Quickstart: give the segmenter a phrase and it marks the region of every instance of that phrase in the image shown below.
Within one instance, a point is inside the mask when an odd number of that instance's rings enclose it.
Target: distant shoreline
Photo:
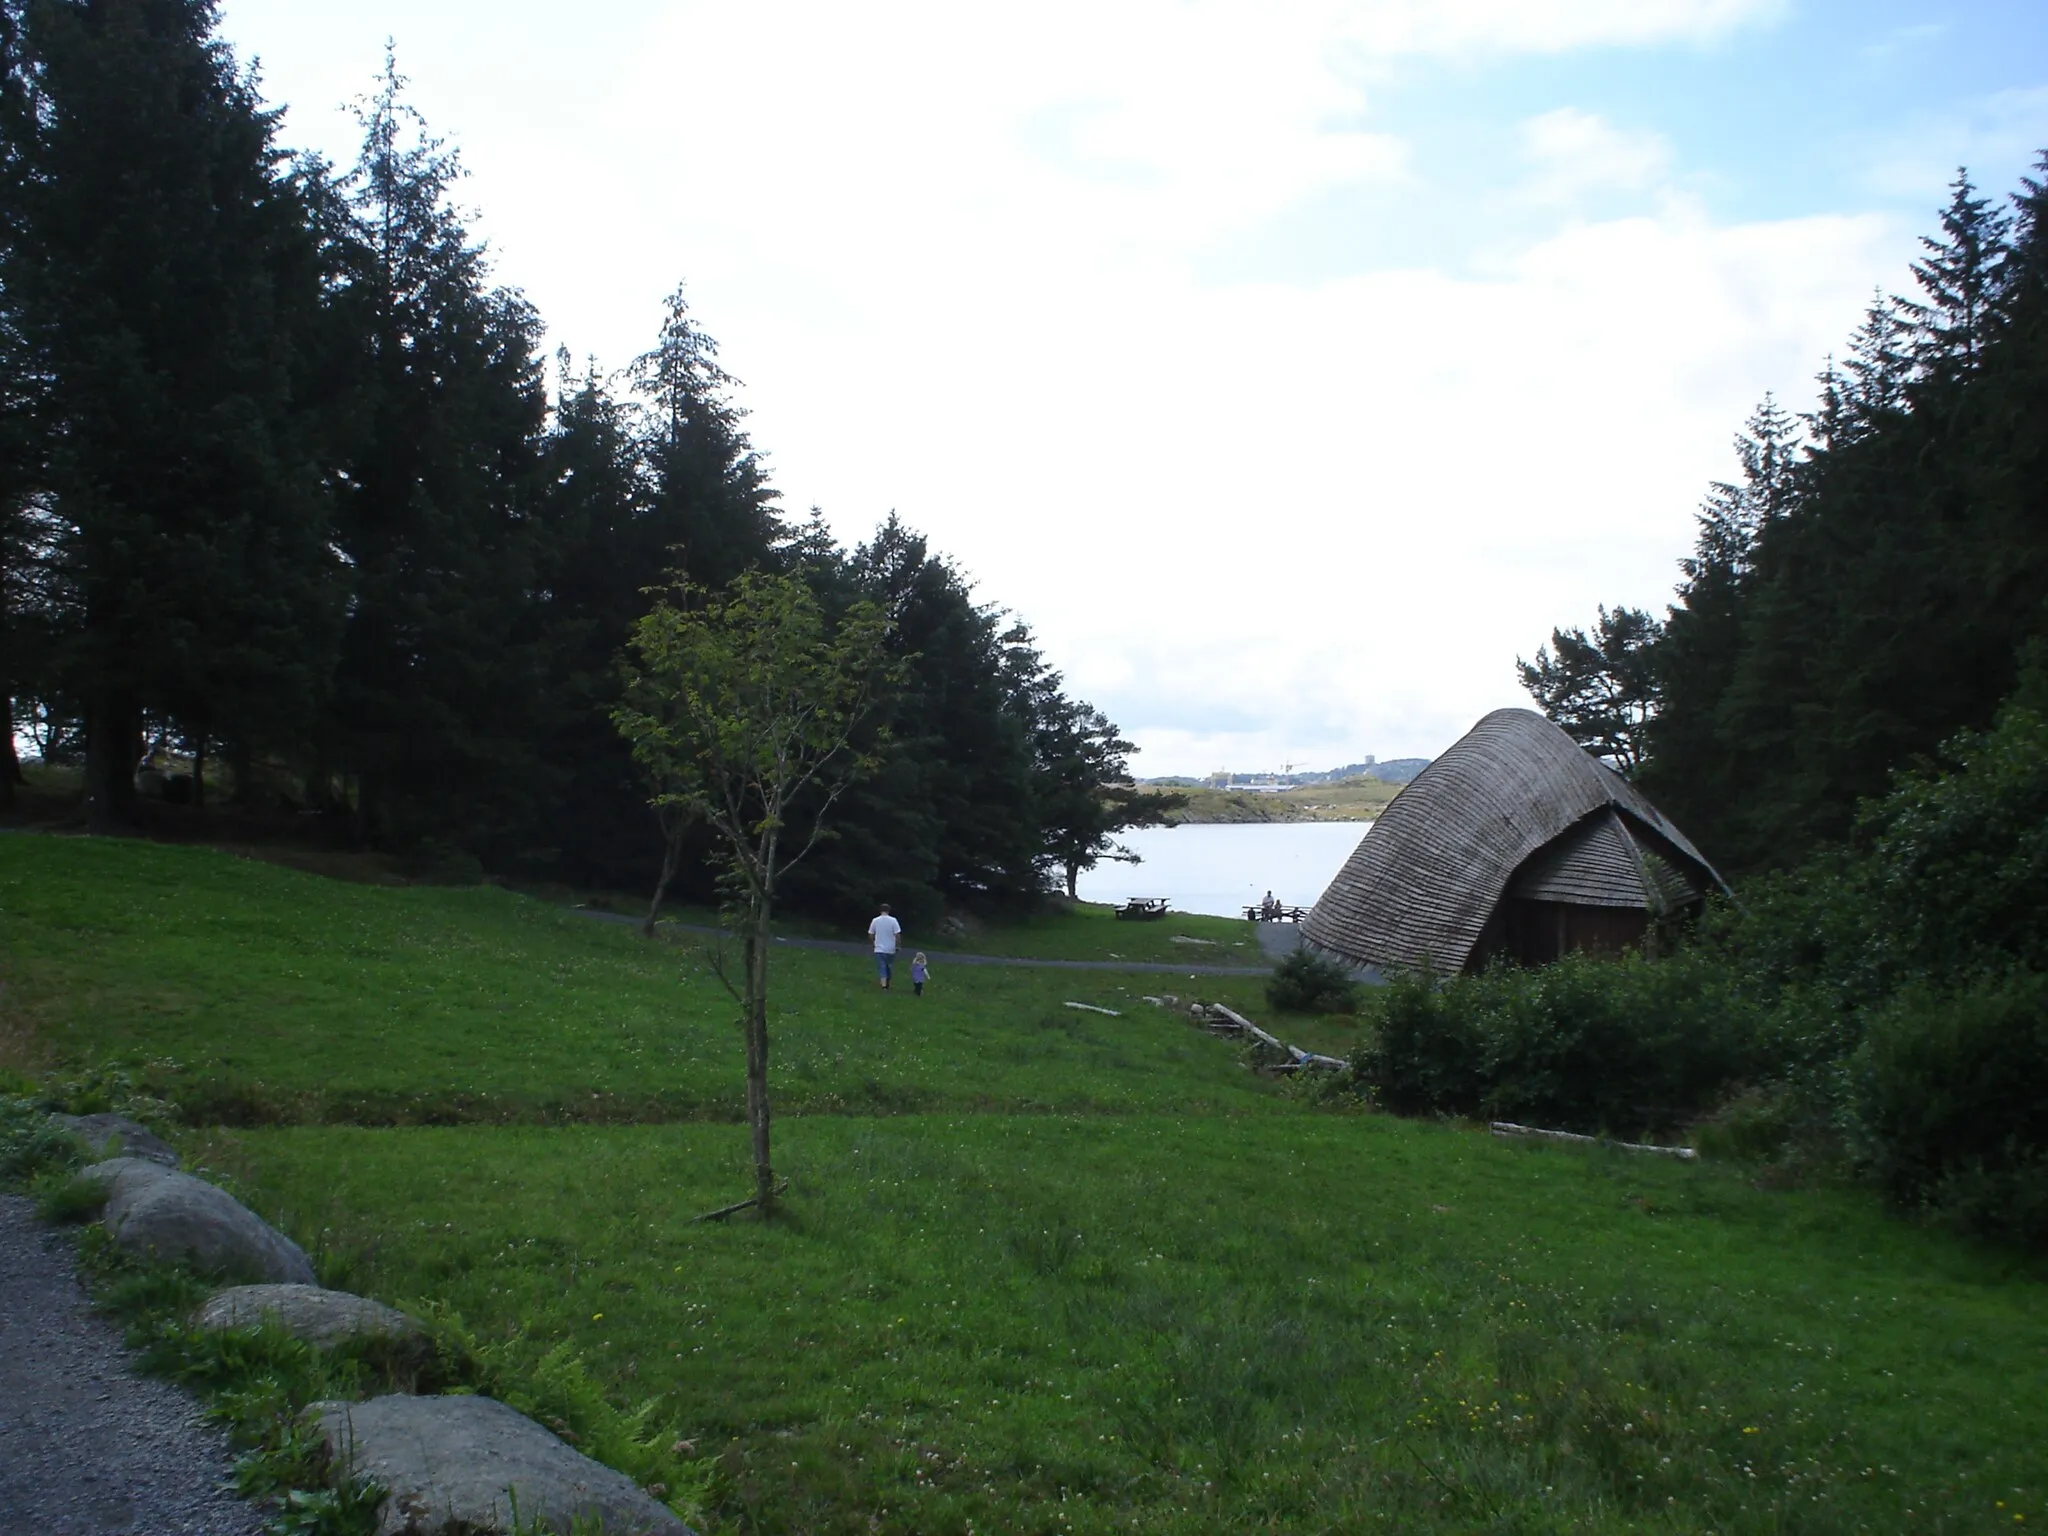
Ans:
[[[1306,822],[1341,822],[1368,823],[1377,818],[1402,787],[1370,779],[1331,784],[1303,786],[1276,793],[1216,789],[1200,786],[1179,788],[1173,792],[1188,796],[1188,806],[1168,816],[1170,825],[1264,824]]]

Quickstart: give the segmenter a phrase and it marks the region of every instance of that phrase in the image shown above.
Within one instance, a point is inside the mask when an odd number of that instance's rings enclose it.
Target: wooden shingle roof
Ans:
[[[1722,882],[1695,847],[1635,787],[1579,748],[1560,728],[1531,710],[1493,711],[1419,775],[1385,810],[1314,907],[1303,929],[1309,943],[1359,963],[1461,970],[1504,894],[1579,904],[1667,910],[1687,903]]]

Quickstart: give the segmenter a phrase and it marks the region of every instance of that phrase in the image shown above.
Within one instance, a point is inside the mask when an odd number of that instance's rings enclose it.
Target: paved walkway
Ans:
[[[1118,960],[1073,960],[994,956],[932,950],[926,951],[934,965],[1003,966],[1073,971],[1118,972],[1189,976],[1262,976],[1270,973],[1270,965],[1229,966],[1208,964]],[[856,941],[776,937],[774,942],[779,946],[864,956],[872,955],[871,945]],[[600,920],[639,926],[642,919],[628,915],[575,908],[584,915]],[[685,924],[668,921],[663,925],[670,930],[716,937],[721,931],[708,925]],[[1260,935],[1261,950],[1268,955],[1286,952],[1269,948],[1263,931]],[[1286,924],[1260,924],[1260,929],[1292,927]]]

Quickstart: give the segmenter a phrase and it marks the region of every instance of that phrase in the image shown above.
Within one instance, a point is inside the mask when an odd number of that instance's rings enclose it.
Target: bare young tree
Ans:
[[[874,768],[875,756],[855,745],[855,733],[889,675],[886,617],[873,603],[856,604],[832,623],[801,576],[746,572],[718,593],[683,582],[635,625],[625,657],[625,701],[612,716],[653,788],[651,803],[668,818],[700,818],[714,833],[729,907],[740,932],[744,962],[739,985],[720,972],[741,1007],[746,1059],[747,1109],[755,1168],[754,1195],[719,1214],[753,1206],[767,1215],[777,1198],[770,1152],[767,1007],[771,917],[780,879],[824,836],[826,815],[847,787]]]

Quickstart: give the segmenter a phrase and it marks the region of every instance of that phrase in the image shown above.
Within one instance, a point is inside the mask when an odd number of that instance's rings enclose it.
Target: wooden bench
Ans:
[[[1261,904],[1247,904],[1243,909],[1245,919],[1252,921],[1278,921],[1298,923],[1305,921],[1309,909],[1297,905],[1291,906],[1283,904],[1277,905],[1270,916]]]

